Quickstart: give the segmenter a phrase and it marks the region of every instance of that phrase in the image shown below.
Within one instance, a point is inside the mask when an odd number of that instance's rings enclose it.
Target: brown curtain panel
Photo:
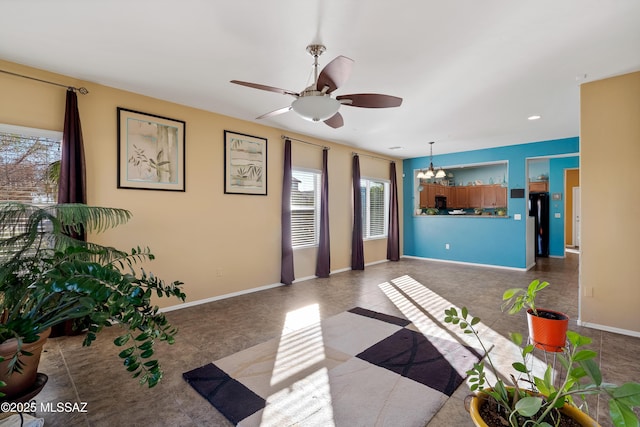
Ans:
[[[63,135],[58,194],[58,203],[79,203],[86,204],[86,182],[83,140],[76,92],[72,89],[67,89],[66,104]],[[72,237],[83,240],[87,239],[84,232]]]
[[[316,271],[316,276],[324,278],[329,277],[330,273],[330,244],[329,221],[329,206],[328,202],[329,198],[328,190],[328,148],[323,148],[323,158],[320,195],[321,200],[320,205],[319,240],[317,256]]]
[[[353,212],[354,216],[353,220],[352,247],[351,266],[352,270],[364,270],[364,252],[363,247],[362,214],[360,175],[359,156],[355,154],[352,161],[353,177]]]
[[[281,283],[289,285],[295,280],[291,230],[291,199],[292,177],[291,154],[291,140],[286,139],[284,149],[283,184],[282,194],[281,221],[282,234],[281,239]]]
[[[397,190],[396,167],[395,162],[390,162],[390,192],[389,215],[389,221],[387,245],[387,259],[391,261],[397,261],[400,259],[399,238],[398,200]]]

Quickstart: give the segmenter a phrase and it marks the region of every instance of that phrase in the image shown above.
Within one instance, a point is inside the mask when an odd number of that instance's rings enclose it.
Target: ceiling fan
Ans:
[[[306,47],[307,52],[314,57],[314,82],[300,93],[271,86],[236,80],[231,80],[231,83],[292,96],[296,99],[289,106],[261,115],[257,119],[266,118],[285,113],[292,110],[305,119],[316,122],[321,121],[333,128],[342,127],[344,123],[342,115],[338,111],[341,105],[366,108],[387,108],[401,106],[402,98],[388,95],[369,93],[341,95],[334,98],[330,95],[348,80],[354,61],[344,56],[339,56],[326,65],[318,75],[318,58],[326,49],[325,45],[313,44]]]

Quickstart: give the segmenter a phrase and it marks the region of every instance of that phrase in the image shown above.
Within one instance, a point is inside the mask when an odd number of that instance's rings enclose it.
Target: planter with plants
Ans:
[[[503,299],[502,310],[512,314],[518,313],[523,309],[527,309],[527,319],[529,331],[529,337],[536,346],[536,347],[548,352],[559,352],[565,347],[566,341],[566,334],[568,327],[569,317],[564,313],[548,309],[538,308],[536,305],[536,298],[538,293],[549,285],[547,281],[541,282],[538,280],[533,280],[527,288],[515,288],[507,289],[503,294]]]
[[[175,297],[184,302],[185,296],[181,289],[182,282],[167,283],[135,265],[155,258],[149,249],[140,247],[125,251],[73,238],[80,231],[98,233],[127,222],[131,216],[128,210],[73,204],[64,204],[41,207],[20,203],[2,202],[0,208],[0,347],[11,347],[2,357],[0,380],[7,384],[0,388],[6,399],[14,399],[33,389],[39,356],[27,347],[46,337],[51,327],[69,320],[85,318],[88,328],[82,345],[89,346],[104,327],[122,327],[122,334],[114,340],[125,369],[142,384],[153,387],[162,379],[162,371],[158,362],[154,357],[154,345],[158,340],[173,344],[177,331],[151,301],[152,295],[159,297]]]
[[[589,395],[603,394],[608,396],[610,418],[616,427],[638,426],[640,422],[633,408],[640,406],[640,383],[629,382],[619,386],[603,382],[602,375],[596,360],[597,352],[583,348],[591,343],[591,339],[571,331],[567,332],[568,345],[557,356],[562,365],[562,375],[554,381],[553,367],[548,364],[542,377],[535,376],[529,367],[528,358],[532,356],[534,345],[529,344],[522,347],[523,339],[521,334],[511,334],[511,340],[521,348],[520,359],[513,362],[511,366],[519,376],[518,380],[512,373],[507,380],[506,375],[498,370],[476,328],[481,319],[471,315],[465,306],[460,310],[452,307],[445,310],[444,322],[459,326],[464,333],[474,335],[482,348],[485,358],[468,371],[470,389],[476,393],[471,400],[469,409],[474,424],[479,427],[529,426],[536,427],[591,427],[599,425],[588,414],[584,398]],[[486,368],[496,379],[491,385],[488,381]],[[583,403],[580,407],[576,405],[580,399]]]

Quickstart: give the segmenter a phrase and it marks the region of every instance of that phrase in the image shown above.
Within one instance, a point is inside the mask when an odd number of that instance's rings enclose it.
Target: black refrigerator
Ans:
[[[545,192],[535,192],[529,194],[529,216],[535,217],[535,229],[534,233],[535,243],[535,251],[536,257],[549,257],[549,193]]]

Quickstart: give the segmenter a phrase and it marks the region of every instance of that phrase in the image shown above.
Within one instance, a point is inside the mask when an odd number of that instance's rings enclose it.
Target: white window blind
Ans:
[[[362,222],[363,224],[363,238],[382,238],[387,236],[388,232],[389,182],[383,180],[361,179]]]
[[[318,237],[320,198],[320,178],[321,174],[319,172],[304,170],[292,170],[292,177],[291,202],[291,220],[292,246],[296,247],[313,246],[318,244]]]
[[[58,188],[57,179],[59,175],[59,163],[61,156],[61,147],[62,133],[7,125],[0,125],[0,201],[17,201],[38,204],[51,204],[56,202]]]

